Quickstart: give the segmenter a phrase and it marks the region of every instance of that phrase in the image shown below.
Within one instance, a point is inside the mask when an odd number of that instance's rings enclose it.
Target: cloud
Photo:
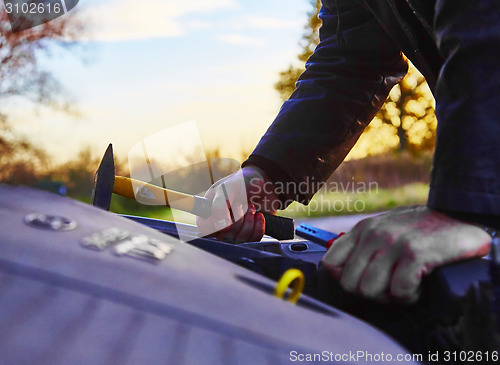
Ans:
[[[297,28],[297,26],[301,26],[303,22],[302,20],[296,21],[298,20],[286,19],[275,18],[269,17],[244,17],[239,24],[243,27],[262,29],[276,29]]]
[[[211,27],[211,23],[205,21],[194,20],[185,22],[186,27],[193,30],[208,29]]]
[[[238,34],[227,34],[225,35],[219,35],[218,34],[217,39],[225,43],[236,45],[261,45],[265,43],[266,42],[262,39],[255,37],[246,36]]]
[[[81,11],[82,15],[90,24],[89,39],[96,41],[113,41],[181,36],[189,29],[193,28],[193,24],[183,21],[182,17],[192,13],[205,13],[227,8],[237,8],[236,0],[192,0],[188,1],[168,0],[143,0],[139,1],[129,0],[109,0],[100,2],[91,2]],[[195,23],[195,28],[200,25]]]

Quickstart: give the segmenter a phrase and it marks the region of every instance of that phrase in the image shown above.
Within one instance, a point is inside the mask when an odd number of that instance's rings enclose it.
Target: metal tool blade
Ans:
[[[94,177],[94,184],[91,197],[91,204],[105,210],[109,210],[113,190],[115,175],[115,170],[113,152],[112,144],[109,144],[99,166],[99,167]]]

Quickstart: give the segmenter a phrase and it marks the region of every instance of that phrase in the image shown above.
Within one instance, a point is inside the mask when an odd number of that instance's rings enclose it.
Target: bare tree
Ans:
[[[56,44],[66,48],[75,46],[84,29],[84,23],[77,18],[73,12],[49,22],[30,29],[14,33],[11,28],[7,14],[4,8],[0,8],[0,172],[0,181],[16,183],[32,184],[40,170],[47,166],[48,160],[47,154],[41,149],[22,136],[18,135],[8,123],[8,116],[5,109],[6,101],[11,98],[18,97],[31,101],[34,105],[42,105],[64,111],[71,111],[71,104],[61,85],[53,75],[41,67],[38,58],[40,52],[50,52],[50,46]]]
[[[36,53],[42,51],[50,52],[49,46],[55,43],[66,48],[74,46],[84,29],[84,24],[76,17],[75,13],[71,13],[39,26],[17,33],[12,32],[6,11],[3,9],[0,13],[0,100],[14,96],[19,96],[27,98],[33,102],[64,109],[68,107],[60,84],[50,73],[40,68]]]

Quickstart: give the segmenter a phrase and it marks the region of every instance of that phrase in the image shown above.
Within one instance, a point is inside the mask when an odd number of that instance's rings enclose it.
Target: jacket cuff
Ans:
[[[294,201],[297,201],[303,204],[307,204],[309,201],[308,197],[296,189],[297,184],[288,174],[288,173],[275,163],[259,155],[252,154],[247,160],[242,163],[242,167],[253,165],[261,169],[265,174],[267,179],[275,185],[277,195],[281,203],[281,209],[284,209]]]
[[[482,214],[466,212],[462,212],[447,210],[436,208],[428,204],[429,207],[455,219],[463,221],[469,223],[481,226],[488,233],[493,235],[500,231],[500,216],[496,215]]]

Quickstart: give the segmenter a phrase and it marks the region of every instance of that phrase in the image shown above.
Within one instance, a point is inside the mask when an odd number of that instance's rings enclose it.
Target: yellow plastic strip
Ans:
[[[279,280],[275,289],[275,296],[281,299],[283,299],[286,291],[290,286],[292,290],[287,300],[292,303],[296,304],[303,291],[305,283],[305,277],[303,273],[297,269],[293,268],[286,271]]]

